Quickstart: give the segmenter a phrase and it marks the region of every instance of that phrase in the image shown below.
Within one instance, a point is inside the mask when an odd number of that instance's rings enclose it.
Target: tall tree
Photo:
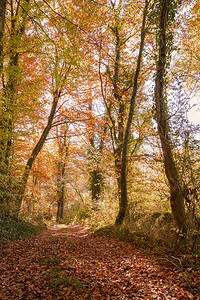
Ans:
[[[41,135],[30,156],[26,164],[22,178],[19,184],[17,185],[16,198],[14,207],[12,208],[13,212],[14,215],[18,216],[21,206],[25,191],[26,186],[29,176],[30,172],[35,161],[43,146],[50,131],[55,114],[59,99],[60,99],[62,88],[59,88],[54,92],[53,96],[53,100],[50,113],[49,115],[47,124]],[[63,82],[65,82],[67,74],[66,75]]]
[[[6,200],[7,196],[5,192],[5,181],[9,180],[8,176],[9,172],[9,159],[10,157],[13,139],[13,126],[15,118],[15,111],[17,99],[17,87],[19,76],[19,57],[20,49],[22,46],[25,29],[27,22],[27,14],[29,10],[30,6],[30,0],[24,0],[21,2],[13,3],[13,1],[10,2],[10,25],[9,48],[8,52],[9,52],[8,62],[7,73],[5,77],[6,82],[3,82],[3,88],[1,96],[0,107],[0,173],[1,177],[0,184],[0,208],[3,208],[3,210],[9,210],[8,200]],[[2,203],[6,201],[6,205]],[[8,185],[10,184],[8,181]]]
[[[120,203],[119,211],[118,215],[116,219],[116,224],[117,224],[121,225],[125,216],[128,202],[127,187],[127,162],[128,160],[127,155],[129,140],[133,118],[135,110],[135,106],[138,87],[139,73],[140,73],[142,58],[146,32],[146,21],[148,10],[149,1],[146,0],[143,15],[143,20],[141,28],[141,36],[140,47],[138,56],[136,69],[133,84],[133,88],[132,95],[130,101],[130,105],[128,111],[128,118],[126,126],[124,130],[124,136],[122,146],[122,160],[121,164],[120,181],[121,188]]]
[[[76,64],[76,51],[72,51],[73,46],[70,42],[74,33],[71,27],[60,23],[55,24],[54,14],[48,6],[37,6],[30,12],[30,0],[24,0],[16,2],[16,6],[11,0],[11,26],[8,73],[7,80],[2,93],[2,98],[0,110],[1,114],[0,133],[0,152],[1,182],[1,191],[0,195],[2,204],[0,208],[12,211],[16,216],[19,213],[25,189],[31,169],[46,140],[46,138],[50,130],[56,111],[58,103],[64,88],[66,87],[66,81],[68,74],[71,69],[71,64]],[[18,99],[17,95],[19,86],[18,82],[19,74],[20,51],[23,52],[21,47],[23,40],[26,26],[28,19],[32,21],[33,25],[30,23],[30,27],[26,34],[33,43],[33,50],[28,48],[28,43],[25,48],[23,53],[29,52],[29,57],[36,54],[40,63],[46,71],[52,85],[49,81],[49,90],[53,99],[47,123],[27,162],[23,173],[21,179],[15,178],[16,182],[15,192],[8,192],[3,181],[6,172],[8,172],[9,160],[11,153],[11,148],[13,141],[13,133],[14,123],[16,123],[14,111],[19,103],[15,101]],[[36,69],[34,73],[29,76],[32,77],[37,74],[39,69]],[[12,208],[7,204],[10,200],[14,204]],[[36,20],[32,17],[38,14],[40,18]],[[41,96],[46,92],[41,91]],[[63,33],[63,26],[65,28]]]
[[[165,92],[165,76],[166,70],[167,50],[168,36],[169,16],[173,1],[169,0],[160,0],[159,3],[159,17],[159,53],[158,58],[155,85],[155,96],[156,112],[158,128],[164,160],[165,171],[170,187],[170,201],[173,214],[178,228],[181,233],[186,234],[187,230],[183,191],[180,184],[179,175],[173,156],[172,146],[169,134],[169,125],[168,120],[166,99]]]
[[[127,185],[127,176],[128,154],[129,140],[132,127],[133,117],[135,112],[136,96],[138,96],[139,77],[141,66],[144,44],[144,40],[146,32],[146,24],[147,10],[149,2],[145,0],[145,6],[141,3],[134,4],[129,2],[125,4],[124,2],[117,3],[111,1],[110,8],[111,13],[109,30],[112,34],[108,46],[109,52],[107,65],[103,59],[103,40],[100,49],[99,71],[101,83],[102,94],[107,113],[107,117],[112,143],[117,184],[119,203],[119,211],[116,220],[116,224],[121,225],[124,219],[126,212],[128,200]],[[129,19],[129,15],[133,9],[138,9],[138,14],[135,20]],[[141,88],[144,82],[139,84]],[[139,55],[135,54],[139,50]],[[142,33],[139,36],[138,31]],[[105,64],[107,69],[105,73]],[[137,34],[133,33],[137,30]],[[104,71],[103,75],[101,67]],[[141,22],[141,15],[142,17],[142,25]]]
[[[4,166],[8,166],[8,161],[11,149],[12,140],[13,134],[13,130],[14,108],[16,103],[17,87],[17,83],[19,76],[19,71],[18,67],[19,61],[19,53],[27,21],[27,13],[29,9],[30,0],[24,0],[23,3],[18,2],[15,9],[13,2],[11,0],[10,7],[10,31],[9,52],[8,73],[6,77],[7,81],[3,83],[3,89],[1,98],[0,113],[1,117],[0,128],[0,164],[1,170]]]

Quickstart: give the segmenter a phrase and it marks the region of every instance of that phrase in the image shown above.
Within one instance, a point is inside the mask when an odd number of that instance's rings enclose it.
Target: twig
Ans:
[[[165,258],[159,258],[155,260],[164,260],[169,262],[173,265],[178,269],[180,270],[187,284],[190,289],[191,292],[192,290],[192,288],[190,283],[187,277],[187,276],[183,270],[183,268],[181,260],[179,258],[172,256],[171,256],[173,259],[178,261],[178,263],[174,262],[174,261],[164,257]]]

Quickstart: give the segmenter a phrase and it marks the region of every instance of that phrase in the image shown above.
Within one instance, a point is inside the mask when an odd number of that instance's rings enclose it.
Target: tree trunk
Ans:
[[[27,162],[21,181],[19,184],[17,193],[17,197],[14,210],[15,210],[13,215],[18,216],[21,206],[26,186],[31,169],[34,163],[44,144],[51,128],[51,127],[56,110],[57,105],[61,94],[61,91],[56,90],[54,93],[54,97],[51,109],[48,120],[48,122],[38,142],[32,152],[30,157]]]
[[[19,6],[16,10],[16,16],[14,12],[13,4],[11,2],[11,21],[9,57],[8,72],[7,76],[8,78],[7,83],[3,86],[2,97],[0,103],[0,172],[4,174],[7,172],[7,168],[9,163],[9,159],[12,145],[13,131],[14,114],[16,98],[17,94],[17,81],[18,77],[19,47],[22,41],[24,34],[27,21],[27,11],[29,10],[29,6],[30,0],[25,0],[21,3],[22,8],[19,12]],[[3,36],[3,16],[5,19],[5,12],[2,11],[2,20],[2,25],[0,28],[0,33],[2,33],[2,37],[0,35],[0,47],[2,41],[1,39]],[[6,2],[3,0],[4,3],[2,9],[5,9]],[[20,22],[17,20],[19,18]],[[1,59],[0,63],[2,63]]]
[[[57,215],[56,222],[58,223],[62,223],[64,214],[64,202],[65,188],[65,184],[64,179],[62,176],[59,180],[58,187],[58,198]],[[61,175],[64,176],[64,174]],[[64,167],[63,165],[62,168]],[[63,174],[63,171],[62,172]]]
[[[12,204],[10,194],[13,194],[14,185],[13,181],[10,176],[9,171],[9,161],[11,152],[13,136],[13,125],[15,117],[15,108],[17,92],[18,67],[19,55],[19,45],[22,43],[26,25],[27,21],[27,11],[29,10],[29,6],[30,0],[24,0],[21,6],[21,11],[19,8],[19,3],[17,4],[16,13],[14,16],[14,9],[12,1],[11,4],[11,23],[10,38],[9,43],[10,47],[8,52],[9,54],[8,73],[6,77],[8,78],[7,82],[3,86],[2,96],[0,102],[0,210],[3,212],[10,212]],[[0,11],[0,75],[2,70],[2,56],[3,46],[2,42],[4,26],[6,3],[8,1],[1,0]]]
[[[177,225],[180,232],[186,234],[187,230],[186,225],[186,218],[185,213],[184,198],[182,190],[180,185],[178,172],[173,158],[172,149],[171,143],[169,135],[169,125],[167,121],[167,111],[163,92],[164,86],[167,50],[167,42],[166,40],[167,36],[166,32],[167,32],[168,19],[170,4],[170,0],[162,0],[161,3],[161,10],[159,28],[159,55],[157,65],[156,77],[155,84],[155,92],[156,112],[157,118],[158,128],[164,160],[164,164],[166,176],[169,182],[170,188],[170,201],[173,215]]]
[[[66,165],[66,161],[68,154],[68,149],[69,145],[66,144],[67,138],[67,128],[64,132],[64,135],[63,142],[62,146],[64,153],[61,153],[62,157],[61,156],[61,160],[58,165],[58,185],[57,183],[58,189],[58,197],[57,216],[56,221],[57,223],[61,223],[63,222],[64,212],[65,191],[65,181]]]
[[[88,154],[89,162],[89,188],[91,192],[92,202],[92,207],[94,210],[98,210],[99,200],[103,186],[103,175],[101,165],[101,156],[103,148],[103,138],[101,138],[99,148],[95,143],[95,126],[92,114],[93,114],[93,104],[92,97],[91,97],[88,108],[89,112],[90,119],[89,121],[88,128],[89,138],[88,136],[90,146],[89,149],[89,156]]]
[[[125,215],[126,207],[126,203],[124,203],[121,197],[121,172],[122,162],[121,158],[122,154],[122,150],[121,146],[119,147],[118,147],[114,153],[115,159],[115,171],[117,183],[117,190],[119,201],[119,209],[115,222],[116,225],[121,225],[123,221]],[[121,143],[122,145],[122,140]]]
[[[126,125],[124,137],[122,145],[122,153],[121,168],[119,176],[120,176],[120,193],[119,210],[115,223],[117,225],[122,225],[126,212],[128,203],[127,188],[127,153],[130,134],[131,127],[134,114],[135,105],[138,86],[138,79],[140,71],[141,66],[142,56],[144,45],[146,30],[145,28],[146,22],[148,4],[147,0],[145,2],[145,6],[143,14],[143,19],[141,31],[141,37],[140,48],[137,62],[137,66],[135,74],[134,81],[132,96],[130,101],[130,105],[128,118],[127,125]]]

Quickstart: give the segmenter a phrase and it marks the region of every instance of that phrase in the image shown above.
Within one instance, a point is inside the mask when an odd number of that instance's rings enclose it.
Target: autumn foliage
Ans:
[[[39,235],[24,241],[9,241],[24,235],[16,231],[6,220],[0,239],[5,242],[1,248],[3,263],[1,267],[2,299],[27,299],[66,299],[136,299],[193,299],[192,292],[196,295],[197,273],[182,268],[182,261],[167,258],[177,270],[161,266],[152,258],[141,255],[135,246],[117,240],[91,235],[84,230],[85,226],[93,232],[105,227],[114,229],[115,233],[123,231],[127,240],[130,234],[136,244],[156,250],[162,247],[175,255],[179,252],[199,258],[200,233],[199,126],[199,1],[152,0],[128,1],[81,0],[59,1],[5,0],[0,3],[0,213],[2,220],[14,219],[21,231],[28,226],[51,227]],[[67,229],[59,230],[51,225],[65,224]],[[87,236],[82,238],[82,230]]]

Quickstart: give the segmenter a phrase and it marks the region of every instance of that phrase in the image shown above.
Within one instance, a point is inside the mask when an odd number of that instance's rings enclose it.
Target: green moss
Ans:
[[[9,215],[4,215],[0,214],[0,239],[16,239],[29,237],[37,233],[42,229],[40,228],[35,226],[30,223],[24,221]]]
[[[82,286],[82,282],[75,278],[71,278],[71,279],[65,276],[62,277],[57,279],[50,283],[50,287],[52,287],[56,288],[62,285],[62,286],[67,287],[74,285],[77,287],[81,287]]]
[[[52,258],[48,258],[48,259],[43,260],[41,263],[45,265],[58,265],[59,263],[56,259]]]

